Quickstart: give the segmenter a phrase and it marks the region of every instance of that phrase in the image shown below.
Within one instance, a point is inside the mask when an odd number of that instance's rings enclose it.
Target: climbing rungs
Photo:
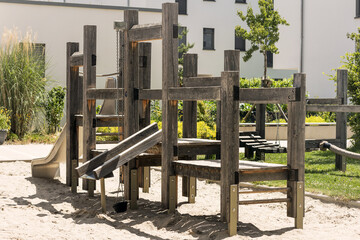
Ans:
[[[276,203],[289,202],[292,200],[289,198],[277,198],[275,199],[265,199],[251,200],[247,200],[239,201],[239,205],[243,205],[258,204]]]
[[[282,192],[287,192],[291,190],[291,188],[271,188],[267,189],[258,189],[247,191],[239,191],[239,194],[248,194],[261,193],[265,193]]]

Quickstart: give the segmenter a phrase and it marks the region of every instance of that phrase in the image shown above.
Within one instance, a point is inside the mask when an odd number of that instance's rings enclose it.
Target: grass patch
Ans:
[[[60,133],[60,132],[54,134],[50,134],[33,132],[34,133],[29,133],[25,135],[22,139],[19,139],[19,138],[16,134],[10,133],[5,143],[8,144],[28,144],[32,143],[43,144],[54,144],[58,138]]]
[[[305,152],[305,183],[306,191],[310,192],[323,194],[344,200],[360,200],[360,160],[347,159],[347,168],[346,172],[343,172],[335,170],[335,154],[329,151],[314,151],[314,152]],[[287,164],[287,156],[286,152],[281,154],[266,154],[266,162],[271,163]],[[275,186],[286,186],[286,181],[267,181],[265,182],[256,182],[256,184]],[[243,153],[239,157],[243,158]]]

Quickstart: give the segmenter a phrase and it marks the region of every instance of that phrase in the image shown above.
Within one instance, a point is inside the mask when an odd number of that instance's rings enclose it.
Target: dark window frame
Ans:
[[[245,4],[248,2],[245,0],[235,0],[235,3]]]
[[[215,50],[215,42],[214,44],[215,38],[215,29],[213,28],[203,28],[203,50]],[[205,39],[205,35],[207,34],[211,34],[210,46],[207,46]]]
[[[360,18],[360,0],[356,0],[355,13],[355,18]]]
[[[204,0],[202,1],[212,2],[216,2],[216,0]]]
[[[175,2],[177,2],[179,6],[178,10],[178,14],[181,15],[187,15],[187,0],[175,0]]]
[[[242,36],[237,36],[236,34],[236,30],[235,33],[235,49],[238,50],[242,51],[246,51],[246,40],[241,37]]]

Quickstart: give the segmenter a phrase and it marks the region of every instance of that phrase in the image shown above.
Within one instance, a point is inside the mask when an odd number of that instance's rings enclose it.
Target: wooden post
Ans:
[[[88,88],[96,88],[96,26],[92,26],[86,25],[84,28],[84,48],[83,53],[84,57],[83,62],[83,76],[84,80],[83,87],[84,96],[83,113],[83,158],[84,162],[89,160],[93,157],[92,154],[92,150],[95,150],[96,146],[96,112],[95,99],[88,100],[86,93]],[[93,196],[95,187],[95,181],[91,180],[83,181],[83,188],[88,190],[89,196]]]
[[[151,89],[151,43],[141,42],[138,47],[139,49],[139,61],[138,65],[139,69],[139,89]],[[150,100],[143,100],[139,102],[139,119],[140,117],[139,129],[141,129],[149,125],[150,125]],[[149,192],[150,182],[150,167],[140,167],[138,172],[139,178],[139,187],[143,187],[143,192]]]
[[[239,188],[238,184],[232,184],[234,185],[230,185],[230,211],[229,215],[230,215],[229,219],[228,228],[229,235],[232,236],[237,234],[238,212],[239,200]]]
[[[299,229],[303,229],[303,225],[304,209],[304,182],[300,181],[299,181],[297,182],[296,183],[296,208],[295,227],[295,228]]]
[[[197,101],[183,101],[183,138],[197,138]],[[184,54],[183,77],[196,77],[198,73],[198,58],[197,54]],[[196,194],[196,178],[191,177],[190,179],[184,175],[182,178],[182,195],[188,197],[188,202],[194,203]],[[194,183],[195,188],[193,192],[194,196],[192,199],[190,192],[190,182]],[[188,159],[196,159],[196,155],[194,156],[188,156]]]
[[[138,197],[138,184],[137,169],[132,169],[131,172],[131,179],[130,177],[131,183],[130,182],[131,188],[131,194],[130,205],[130,209],[134,210],[138,209],[137,201]]]
[[[78,159],[73,159],[72,162],[72,173],[71,188],[71,192],[73,193],[77,193],[78,179],[75,169],[78,165]]]
[[[239,101],[234,99],[234,87],[239,86],[239,72],[235,71],[221,73],[221,103],[222,107],[221,114],[221,120],[222,124],[221,133],[221,201],[221,217],[222,221],[229,222],[230,204],[230,185],[237,184],[235,181],[235,172],[237,172],[239,167]]]
[[[124,13],[124,19],[127,28],[124,31],[124,90],[125,94],[124,99],[124,137],[126,138],[138,131],[139,127],[139,120],[137,100],[135,98],[135,90],[138,86],[138,42],[131,42],[129,38],[129,30],[134,25],[138,24],[138,10],[126,10]],[[130,200],[132,191],[131,189],[131,171],[135,166],[135,161],[131,160],[124,168],[124,193],[125,199]]]
[[[169,213],[175,213],[175,211],[177,203],[177,177],[175,176],[170,176],[169,179]]]
[[[105,180],[106,179],[102,178],[100,180],[101,197],[101,202],[102,212],[105,213],[106,213],[106,199],[105,184]]]
[[[339,139],[340,141],[339,147],[345,149],[346,149],[347,137],[347,113],[336,113],[336,139]],[[341,100],[341,104],[346,105],[347,103],[347,70],[343,69],[337,69],[337,98]],[[340,155],[336,155],[336,162],[335,167],[337,170],[346,171],[346,157]]]
[[[170,176],[174,176],[174,171],[172,167],[172,162],[177,155],[177,132],[178,128],[177,123],[177,101],[168,101],[169,87],[178,87],[178,38],[177,34],[178,18],[178,3],[165,3],[161,5],[163,10],[162,19],[162,64],[163,68],[162,73],[162,113],[163,127],[162,131],[163,135],[162,140],[162,167],[161,190],[161,198],[162,206],[169,209],[169,186]]]
[[[288,197],[292,200],[287,205],[287,216],[295,218],[296,222],[299,222],[303,215],[303,213],[298,213],[299,209],[300,209],[298,203],[304,203],[304,187],[302,184],[302,189],[298,189],[299,183],[304,182],[304,178],[305,140],[305,128],[306,106],[306,99],[305,95],[306,91],[306,75],[299,73],[294,75],[294,87],[300,88],[300,101],[289,102],[288,107],[288,133],[287,137],[288,141],[287,150],[287,164],[293,176],[293,179],[287,181],[287,186],[292,190],[288,192]],[[302,193],[302,201],[298,196]],[[302,204],[302,212],[304,209],[304,204]]]
[[[240,71],[240,51],[238,50],[225,50],[224,53],[224,71]],[[217,107],[216,126],[216,138],[217,140],[221,140],[221,105],[220,101],[217,101]],[[220,160],[220,158],[219,154],[215,157]]]
[[[67,42],[67,68],[66,85],[67,89],[66,100],[66,151],[66,184],[69,186],[78,185],[78,182],[73,183],[72,178],[74,170],[74,166],[72,161],[75,159],[77,161],[76,164],[77,166],[79,155],[79,147],[76,122],[75,119],[75,114],[79,113],[78,110],[79,105],[83,100],[78,98],[79,87],[83,85],[79,83],[79,67],[70,67],[70,59],[72,54],[79,51],[79,43]]]
[[[256,104],[256,130],[261,138],[265,139],[265,127],[266,109],[266,104]],[[265,154],[260,151],[256,151],[256,159],[259,160],[265,160]],[[263,88],[267,88],[268,86],[266,85],[264,80],[261,80],[261,87]]]

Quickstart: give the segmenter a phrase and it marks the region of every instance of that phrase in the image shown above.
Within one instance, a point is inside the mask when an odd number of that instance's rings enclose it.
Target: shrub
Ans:
[[[1,91],[0,105],[11,111],[11,130],[21,138],[29,131],[31,123],[42,104],[45,94],[45,86],[48,80],[44,77],[45,71],[44,54],[38,52],[34,43],[34,38],[30,32],[27,32],[24,38],[21,37],[19,32],[15,29],[6,31],[3,35],[0,50],[0,93]]]
[[[65,88],[59,86],[53,88],[47,93],[47,97],[45,103],[45,115],[48,127],[48,133],[55,133],[60,127],[60,122],[63,116],[64,105],[65,93]]]
[[[4,108],[0,108],[0,130],[10,130],[11,123],[10,120],[9,112]]]

